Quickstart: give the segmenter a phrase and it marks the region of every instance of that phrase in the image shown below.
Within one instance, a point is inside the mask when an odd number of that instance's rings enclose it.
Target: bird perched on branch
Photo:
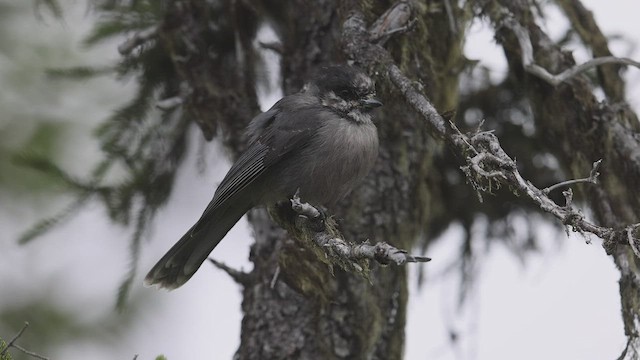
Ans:
[[[374,82],[361,70],[353,66],[340,65],[321,68],[309,83],[298,93],[284,97],[269,110],[255,117],[248,126],[249,144],[246,150],[235,162],[218,187],[211,201],[200,218],[186,233],[157,263],[146,276],[145,284],[171,289],[179,287],[191,278],[212,251],[232,227],[249,209],[259,205],[269,205],[291,198],[297,191],[301,198],[310,203],[330,207],[350,191],[371,170],[378,155],[378,138],[376,128],[372,121],[370,111],[383,104],[375,98]]]

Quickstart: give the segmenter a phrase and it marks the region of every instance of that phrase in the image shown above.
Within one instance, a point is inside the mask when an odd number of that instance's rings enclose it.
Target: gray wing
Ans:
[[[261,178],[267,175],[274,166],[285,160],[291,155],[305,147],[320,125],[317,114],[324,109],[317,107],[307,107],[293,111],[283,111],[279,106],[280,102],[270,110],[257,116],[249,127],[250,135],[253,140],[247,149],[233,165],[218,187],[212,200],[207,207],[199,220],[192,229],[192,234],[198,233],[211,219],[211,215],[218,209],[225,206],[250,186],[259,182]],[[252,207],[259,204],[251,204]]]

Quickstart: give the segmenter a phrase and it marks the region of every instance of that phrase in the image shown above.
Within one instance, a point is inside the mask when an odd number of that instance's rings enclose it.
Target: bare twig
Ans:
[[[603,159],[601,159],[594,162],[589,177],[564,181],[553,185],[542,190],[545,194],[549,194],[552,191],[560,187],[578,183],[587,183],[598,184],[597,179],[600,174],[598,171],[601,163]]]
[[[628,65],[640,68],[640,63],[631,59],[612,56],[599,57],[590,60],[584,63],[570,68],[558,74],[554,75],[542,67],[536,64],[534,59],[533,48],[529,34],[527,30],[511,16],[505,15],[502,24],[511,29],[517,38],[522,52],[522,64],[527,72],[538,77],[555,87],[569,79],[590,69],[605,64],[619,64]]]
[[[281,270],[280,266],[278,265],[276,268],[276,269],[270,283],[270,288],[273,289],[274,289],[277,282],[278,281]]]
[[[188,84],[187,82],[181,82],[179,88],[178,94],[174,96],[163,99],[156,102],[156,107],[164,111],[168,111],[182,105],[186,100],[193,92],[192,88]]]
[[[249,279],[248,279],[250,275],[247,273],[230,267],[223,263],[216,260],[212,258],[207,259],[215,266],[221,270],[225,272],[237,283],[241,285],[244,285],[248,283]]]
[[[43,360],[49,360],[49,358],[45,357],[34,352],[28,350],[20,346],[15,343],[23,334],[28,327],[29,323],[25,321],[24,325],[12,339],[7,343],[5,348],[0,351],[0,356],[5,355],[9,348],[13,347],[14,348],[32,357],[37,358]]]
[[[284,53],[284,49],[282,43],[280,42],[263,42],[262,41],[258,42],[258,44],[261,48],[272,51],[279,55],[281,55]]]
[[[49,358],[41,355],[32,351],[30,351],[17,344],[13,344],[12,348],[13,347],[20,351],[21,352],[32,357],[43,360],[49,360]]]
[[[170,110],[179,106],[183,104],[184,100],[183,97],[179,96],[174,96],[176,97],[173,97],[161,100],[156,103],[156,107],[162,110]]]
[[[9,348],[13,346],[15,342],[16,341],[23,335],[24,331],[28,328],[29,324],[28,322],[25,322],[23,326],[13,338],[7,344],[6,348],[3,349],[0,353],[0,355],[4,355],[8,349]]]
[[[152,26],[135,34],[135,35],[117,47],[118,50],[121,55],[127,55],[137,47],[143,44],[156,37],[158,32],[158,26]]]

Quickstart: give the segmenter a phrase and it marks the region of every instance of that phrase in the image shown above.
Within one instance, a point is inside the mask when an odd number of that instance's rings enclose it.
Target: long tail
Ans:
[[[201,218],[158,262],[148,273],[144,281],[145,286],[157,285],[162,288],[172,290],[181,286],[191,278],[226,234],[250,207],[227,207],[212,212],[205,218]],[[192,231],[198,226],[198,231]]]

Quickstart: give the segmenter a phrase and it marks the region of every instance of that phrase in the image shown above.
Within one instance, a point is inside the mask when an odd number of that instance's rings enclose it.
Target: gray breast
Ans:
[[[371,122],[357,123],[334,116],[326,120],[313,139],[311,146],[306,148],[300,170],[306,179],[305,183],[301,184],[300,189],[302,200],[331,207],[341,198],[348,194],[372,168],[378,155],[378,139],[376,127]]]

